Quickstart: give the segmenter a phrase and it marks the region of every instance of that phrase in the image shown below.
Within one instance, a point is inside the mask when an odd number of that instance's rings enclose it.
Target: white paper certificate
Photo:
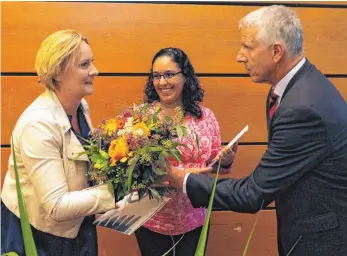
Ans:
[[[101,215],[96,215],[97,218],[94,222],[94,224],[115,230],[116,231],[129,235],[130,235],[141,226],[158,211],[171,199],[167,197],[163,197],[163,200],[149,199],[148,195],[143,197],[139,202],[138,197],[136,193],[132,193],[124,197],[124,199],[116,203],[119,208],[110,210],[105,213]]]

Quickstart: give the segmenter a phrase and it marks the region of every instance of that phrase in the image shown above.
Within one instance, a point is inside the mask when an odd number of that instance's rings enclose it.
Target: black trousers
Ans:
[[[202,227],[197,228],[191,231],[181,235],[170,236],[161,234],[150,230],[146,228],[142,227],[135,231],[136,238],[140,248],[141,256],[161,256],[165,253],[172,248],[175,243],[180,240],[180,241],[170,252],[167,256],[194,256],[198,243],[202,229]],[[207,244],[204,250],[206,251]],[[208,241],[208,234],[207,239]]]

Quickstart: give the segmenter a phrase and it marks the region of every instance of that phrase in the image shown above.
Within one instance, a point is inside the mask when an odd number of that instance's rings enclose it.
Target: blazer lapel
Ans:
[[[303,75],[311,69],[312,69],[313,65],[306,59],[306,60],[304,64],[293,77],[289,82],[282,96],[281,101],[282,103],[286,95],[289,91],[294,85],[302,76]],[[271,89],[271,87],[267,98],[266,108],[266,112],[268,128],[268,143],[269,145],[272,137],[272,123],[275,117],[273,117],[270,121],[269,114],[269,103],[268,105]]]
[[[84,152],[84,149],[82,145],[71,129],[71,125],[66,113],[63,108],[56,94],[52,91],[46,90],[44,95],[49,98],[51,103],[50,106],[52,109],[53,114],[55,118],[59,123],[61,128],[64,135],[64,144],[66,145],[67,155],[68,159],[74,160],[89,161],[87,155],[80,155],[81,152]],[[91,119],[86,119],[89,120]]]
[[[267,123],[268,139],[268,144],[270,140],[270,121],[269,110],[270,112],[269,102],[270,94],[272,89],[270,86],[270,89],[266,99],[266,117]]]
[[[89,108],[88,104],[87,103],[83,98],[81,102],[82,108],[82,110],[85,117],[87,123],[91,131],[93,130],[93,127],[90,115]]]
[[[284,98],[289,91],[294,85],[302,76],[303,75],[311,69],[312,69],[313,65],[306,59],[305,63],[304,64],[298,71],[294,76],[289,82],[282,96],[281,102]]]
[[[89,162],[89,158],[84,154],[79,154],[85,151],[82,145],[72,130],[71,129],[67,132],[70,134],[70,138],[69,143],[67,146],[67,157],[72,160],[76,160],[87,161]],[[67,135],[66,133],[65,136]]]
[[[70,142],[68,146],[68,158],[71,159],[79,160],[84,161],[88,161],[89,163],[89,158],[84,154],[80,154],[80,153],[85,151],[82,145],[74,133],[70,128],[70,131],[69,131],[71,135],[70,140]],[[87,123],[91,131],[93,129],[91,119],[89,113],[89,109],[88,105],[84,99],[82,99],[81,104],[83,113],[85,117]]]

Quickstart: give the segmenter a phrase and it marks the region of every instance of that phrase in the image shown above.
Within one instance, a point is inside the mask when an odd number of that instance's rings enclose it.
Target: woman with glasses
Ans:
[[[161,50],[153,57],[151,71],[145,89],[145,103],[151,103],[153,107],[160,106],[159,118],[171,117],[175,116],[177,107],[181,109],[185,116],[183,125],[187,127],[187,136],[181,142],[189,147],[181,147],[182,159],[182,164],[174,160],[170,161],[173,166],[180,167],[185,172],[205,174],[213,170],[206,166],[216,157],[221,148],[221,141],[218,123],[212,111],[200,105],[204,96],[204,91],[201,87],[190,60],[182,50],[177,48],[166,48]],[[197,209],[193,208],[186,194],[178,191],[171,195],[171,199],[162,209],[135,232],[142,256],[161,256],[177,243],[169,255],[182,256],[194,255],[205,219],[206,209],[201,208]],[[235,152],[230,151],[223,154],[221,172],[227,173],[231,170]],[[195,132],[198,136],[200,143],[199,148],[195,139]]]

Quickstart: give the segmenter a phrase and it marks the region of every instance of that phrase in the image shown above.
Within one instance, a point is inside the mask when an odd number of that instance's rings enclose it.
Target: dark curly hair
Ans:
[[[152,67],[154,63],[159,57],[166,56],[170,57],[180,68],[184,77],[184,85],[182,93],[182,100],[183,110],[185,115],[189,114],[195,117],[200,118],[202,115],[202,111],[200,106],[200,102],[202,102],[204,95],[204,91],[201,87],[198,79],[194,71],[194,69],[188,57],[182,49],[176,48],[168,47],[170,48],[165,48],[156,53],[152,61]],[[160,101],[159,96],[155,90],[153,83],[152,76],[152,68],[151,69],[144,91],[145,95],[144,99],[145,103],[151,103],[156,101]]]

